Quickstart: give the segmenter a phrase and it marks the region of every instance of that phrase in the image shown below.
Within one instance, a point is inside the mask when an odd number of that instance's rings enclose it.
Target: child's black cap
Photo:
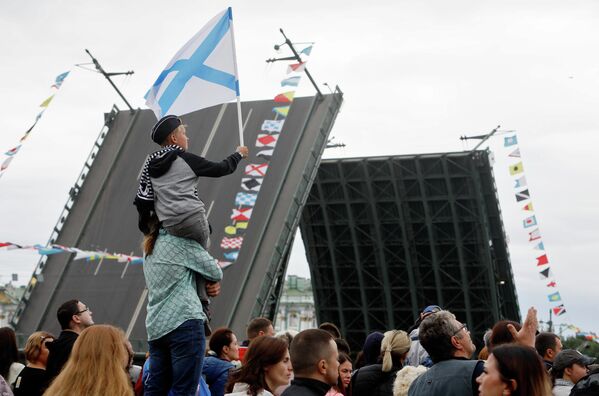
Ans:
[[[151,134],[151,139],[158,144],[162,144],[171,133],[178,127],[183,123],[177,116],[173,115],[168,115],[163,117],[153,126]]]

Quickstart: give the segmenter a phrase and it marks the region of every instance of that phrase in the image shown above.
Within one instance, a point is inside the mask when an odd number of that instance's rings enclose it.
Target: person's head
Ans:
[[[278,332],[276,335],[276,337],[280,338],[286,341],[289,347],[293,339],[298,332],[295,330],[289,329],[291,330],[286,330]]]
[[[380,357],[381,343],[384,337],[383,333],[376,331],[367,336],[362,349],[363,353],[363,366],[369,365],[376,364]]]
[[[490,353],[492,352],[495,347],[500,345],[514,343],[515,340],[509,330],[508,325],[509,324],[513,325],[516,330],[520,332],[521,326],[522,327],[520,323],[514,321],[508,320],[503,320],[498,322],[493,326],[491,335],[489,339],[489,344],[488,348]]]
[[[168,115],[161,118],[152,128],[151,137],[153,141],[161,146],[176,145],[185,150],[188,150],[188,138],[186,132],[186,125],[184,125],[179,117],[172,115]]]
[[[31,334],[27,341],[24,349],[25,357],[28,363],[44,367],[46,366],[49,351],[47,347],[47,344],[52,342],[55,338],[52,334],[44,331],[39,331]]]
[[[419,330],[419,341],[428,353],[434,363],[451,359],[455,357],[463,357],[469,359],[476,349],[466,325],[459,322],[451,312],[447,311],[440,311],[432,315],[427,316],[420,325]]]
[[[255,338],[261,336],[267,335],[268,336],[275,336],[274,328],[271,321],[268,319],[263,317],[259,317],[251,320],[247,327],[247,337],[250,342]]]
[[[328,332],[332,335],[334,339],[337,339],[342,338],[341,333],[339,329],[334,323],[328,322],[322,322],[324,323],[320,324],[318,328],[324,330]]]
[[[344,394],[349,385],[351,381],[352,367],[352,363],[349,356],[346,353],[340,352],[338,357],[339,367],[338,372],[339,370],[339,377],[337,386],[340,391]]]
[[[562,345],[561,340],[558,336],[553,333],[549,332],[541,332],[536,336],[535,341],[535,348],[541,357],[546,361],[553,362],[558,353],[562,351]]]
[[[402,330],[393,330],[385,332],[384,337],[381,343],[382,369],[383,372],[387,372],[391,371],[393,367],[401,367],[402,364],[406,357],[411,345],[411,341],[407,333]]]
[[[11,364],[18,361],[18,349],[16,339],[16,334],[11,328],[7,327],[2,327],[0,330],[0,375],[6,379],[8,375],[9,368]]]
[[[481,396],[517,395],[536,396],[544,396],[551,395],[551,388],[544,365],[540,357],[533,348],[516,344],[506,344],[495,347],[485,364],[484,372],[477,379]]]
[[[126,370],[129,359],[129,355],[126,345],[126,339],[122,330],[109,325],[95,325],[83,330],[75,342],[69,359],[61,372],[52,383],[44,395],[49,396],[76,395],[133,395],[129,378]]]
[[[77,300],[70,300],[63,303],[57,310],[57,318],[63,331],[68,329],[79,333],[88,327],[93,325],[92,311],[83,303]]]
[[[290,347],[290,352],[295,378],[312,378],[327,383],[332,386],[337,385],[339,361],[337,347],[332,336],[326,331],[319,329],[308,329],[299,333],[294,338]]]
[[[442,309],[440,306],[436,305],[429,305],[422,310],[419,316],[420,318],[420,320],[422,320],[426,317],[434,313],[436,313],[442,311]]]
[[[337,349],[339,353],[344,353],[348,355],[352,352],[349,345],[347,341],[341,338],[335,338],[334,340],[337,346]]]
[[[277,387],[285,385],[289,383],[293,369],[291,364],[288,347],[286,341],[276,337],[266,336],[259,336],[252,341],[244,357],[244,363],[242,367],[229,375],[229,380],[226,387],[227,392],[231,392],[235,383],[246,383],[249,387],[250,395],[254,396],[263,389],[273,393]]]
[[[393,389],[393,396],[408,396],[408,392],[411,385],[416,378],[428,370],[426,367],[421,365],[416,367],[408,365],[402,368],[397,374],[394,382]]]
[[[571,381],[572,383],[576,383],[583,377],[587,375],[588,371],[587,367],[595,362],[595,358],[592,358],[585,355],[576,350],[569,349],[565,349],[558,353],[553,362],[553,366],[551,369],[551,375],[554,380],[559,378]]]
[[[209,342],[209,349],[214,352],[218,358],[228,361],[239,360],[239,346],[237,338],[231,329],[227,328],[218,328],[212,332]]]
[[[489,355],[489,352],[487,346],[484,346],[479,352],[478,357],[477,355],[478,360],[487,360]]]

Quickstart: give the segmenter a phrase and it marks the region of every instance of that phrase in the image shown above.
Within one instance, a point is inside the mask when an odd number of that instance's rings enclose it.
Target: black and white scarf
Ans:
[[[155,159],[161,157],[170,152],[176,150],[181,151],[185,151],[177,145],[170,145],[164,147],[157,151],[151,154],[145,161],[140,179],[139,185],[136,196],[139,199],[146,201],[154,202],[154,193],[151,181],[148,170],[150,162]]]

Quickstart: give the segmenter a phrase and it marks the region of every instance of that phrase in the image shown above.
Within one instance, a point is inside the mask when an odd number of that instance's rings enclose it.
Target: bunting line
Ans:
[[[28,130],[24,134],[19,140],[19,144],[3,153],[5,158],[0,161],[0,179],[6,171],[14,157],[20,150],[24,141],[29,137],[29,135],[34,128],[53,99],[56,93],[53,93],[39,105],[42,109],[37,115],[34,122]],[[51,85],[51,89],[57,91],[62,85],[65,79],[71,71],[67,71],[58,75],[55,79],[54,83]]]
[[[515,131],[511,136],[504,136],[504,147],[507,151],[506,157],[513,162],[508,167],[508,172],[513,178],[514,196],[524,216],[522,223],[523,228],[528,231],[528,240],[532,249],[536,251],[536,267],[540,278],[545,284],[548,290],[547,298],[550,303],[559,303],[556,305],[552,305],[551,309],[554,315],[560,316],[566,313],[566,309],[561,295],[557,288],[557,283],[554,278],[553,272],[551,268],[551,263],[546,252],[539,226],[538,216],[535,212],[531,198],[530,187],[527,182],[525,174],[521,151]]]
[[[236,193],[234,204],[231,210],[231,224],[225,226],[224,235],[219,244],[221,250],[217,255],[219,264],[223,269],[233,265],[238,260],[243,244],[245,234],[251,222],[253,207],[257,205],[261,187],[267,176],[271,160],[276,152],[276,146],[279,140],[284,134],[284,122],[292,108],[295,92],[286,90],[273,97],[273,107],[274,119],[267,119],[263,121],[255,142],[256,154],[257,159],[246,165],[240,186],[240,191]],[[288,65],[287,70],[287,76],[280,82],[281,88],[297,87],[301,79],[301,75],[305,68],[306,60],[302,62]],[[309,56],[312,49],[312,45],[301,50],[301,54]]]

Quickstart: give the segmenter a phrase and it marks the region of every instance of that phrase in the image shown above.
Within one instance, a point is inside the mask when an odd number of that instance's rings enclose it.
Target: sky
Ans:
[[[325,158],[460,151],[474,147],[459,140],[461,135],[484,134],[496,127],[517,132],[527,181],[545,246],[567,313],[554,320],[590,331],[599,331],[599,316],[591,314],[599,297],[599,269],[595,252],[599,241],[598,170],[594,157],[599,141],[599,23],[599,3],[593,0],[465,1],[313,1],[295,2],[280,0],[196,2],[177,0],[167,2],[105,0],[101,2],[47,1],[0,2],[0,73],[3,77],[0,93],[0,152],[13,148],[40,111],[39,104],[54,92],[50,88],[55,76],[67,70],[72,72],[0,181],[0,240],[24,244],[45,243],[103,123],[103,115],[115,104],[122,109],[126,106],[101,75],[73,65],[91,62],[84,49],[88,48],[108,72],[134,70],[132,77],[114,77],[114,81],[134,107],[145,108],[143,96],[171,58],[209,19],[230,5],[233,9],[242,100],[270,99],[282,89],[277,85],[284,75],[283,65],[268,65],[264,60],[274,56],[288,56],[287,52],[276,53],[272,46],[283,42],[279,27],[295,42],[316,42],[307,66],[322,90],[339,85],[346,99],[331,134],[347,146],[325,151]],[[534,251],[521,224],[525,214],[514,198],[513,181],[506,168],[510,165],[501,134],[488,143],[495,156],[495,178],[522,312],[532,305],[538,308],[541,321],[548,320],[548,290],[538,276]],[[11,273],[19,273],[19,283],[27,283],[39,256],[29,251],[0,252],[0,285],[10,280]],[[296,239],[288,274],[309,275],[300,237]],[[296,96],[312,95],[314,90],[304,78]]]

